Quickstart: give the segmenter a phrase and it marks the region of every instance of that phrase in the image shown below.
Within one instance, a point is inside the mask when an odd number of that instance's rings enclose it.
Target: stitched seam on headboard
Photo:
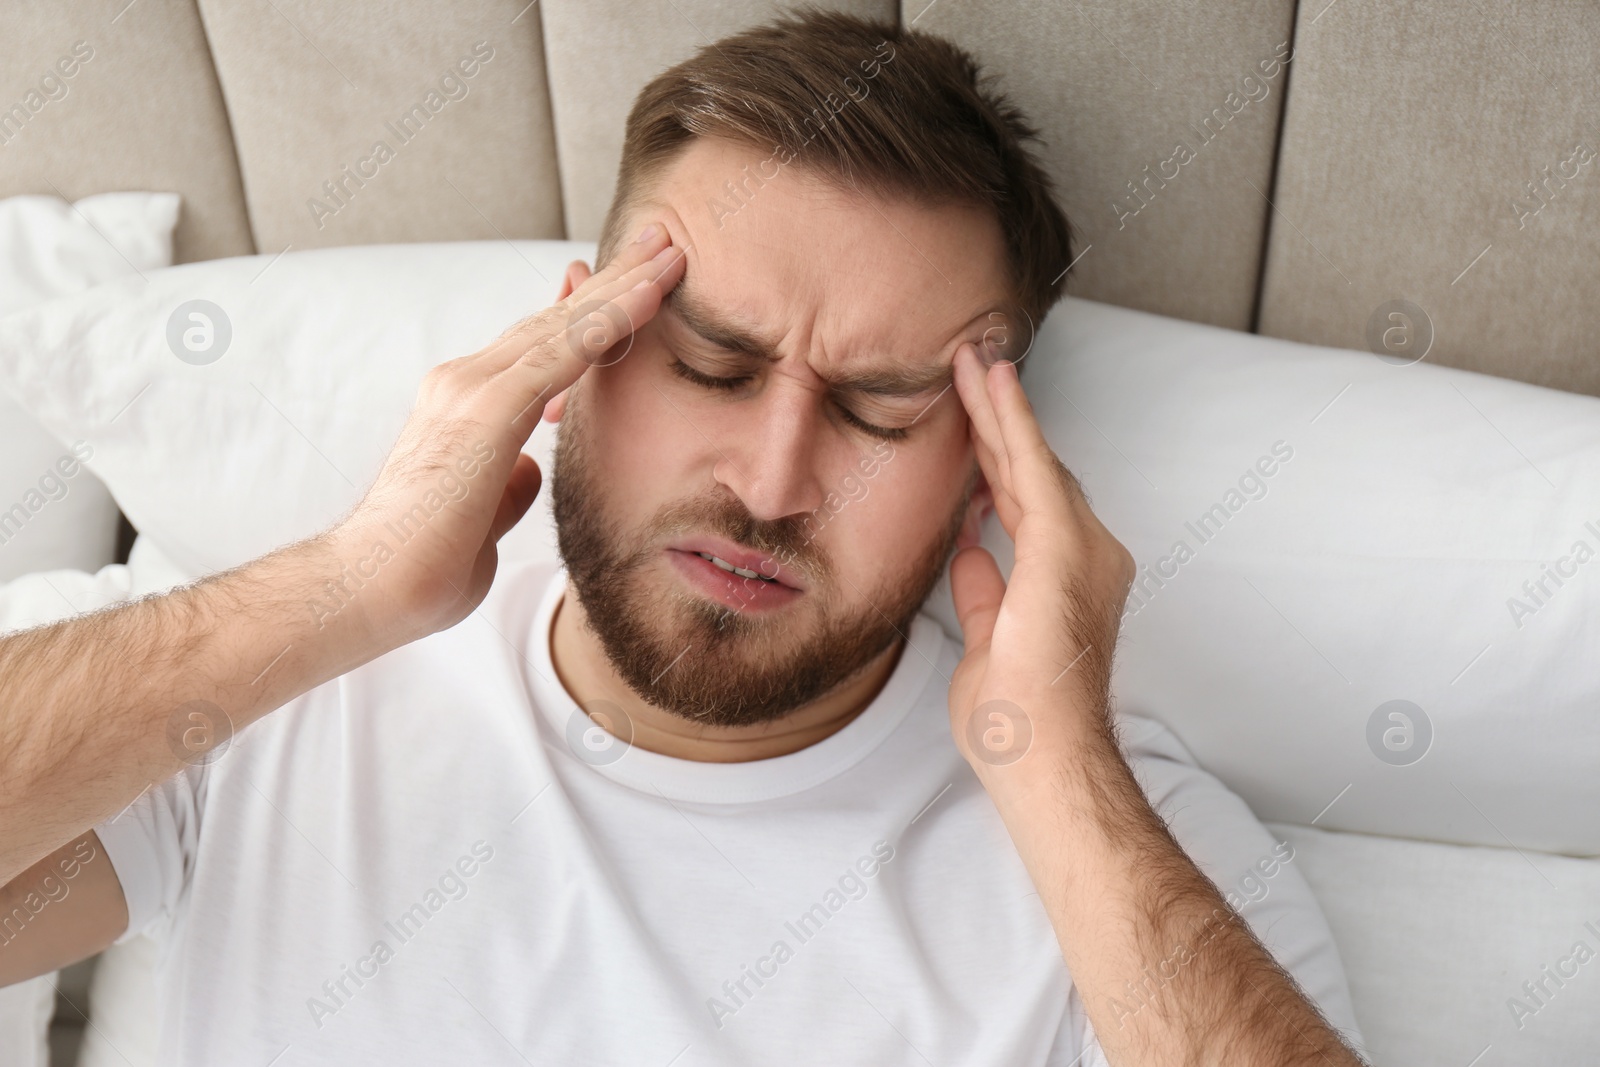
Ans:
[[[247,177],[239,154],[236,136],[233,129],[230,99],[227,85],[223,80],[210,38],[210,31],[203,8],[198,0],[191,0],[196,10],[213,76],[218,88],[219,97],[222,103],[222,112],[227,131],[228,143],[233,155],[243,210],[248,227],[252,253],[259,253],[261,249],[255,226],[247,184]]]
[[[1271,205],[1276,202],[1278,193],[1277,187],[1283,148],[1283,140],[1295,73],[1295,65],[1292,60],[1286,66],[1277,126],[1273,144],[1272,161],[1267,183],[1267,194],[1270,198],[1262,231],[1257,275],[1248,332],[1258,333],[1265,289],[1275,213]],[[1294,0],[1290,22],[1290,40],[1298,43],[1299,16],[1300,0]]]

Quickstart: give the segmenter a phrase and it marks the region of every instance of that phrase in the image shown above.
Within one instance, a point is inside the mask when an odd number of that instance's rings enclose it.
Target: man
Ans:
[[[161,1063],[535,1062],[660,1064],[831,1063],[1360,1063],[1338,1033],[1171,834],[1149,799],[1188,816],[1186,840],[1223,877],[1273,877],[1253,921],[1346,1033],[1356,1034],[1331,938],[1288,854],[1168,737],[1124,758],[1108,706],[1112,651],[1133,565],[1043,439],[1017,378],[1030,330],[1060,294],[1069,233],[1015,110],[979,85],[972,61],[938,38],[814,13],[725,39],[650,83],[631,113],[619,184],[594,271],[573,263],[554,306],[432,373],[379,479],[347,518],[321,535],[189,588],[0,640],[0,735],[7,761],[0,811],[6,910],[49,879],[63,886],[0,951],[0,981],[41,973],[142,930],[163,941]],[[519,451],[540,416],[561,423],[552,490],[564,567],[496,570],[495,544],[540,490],[540,471]],[[917,611],[948,563],[964,649]],[[1018,548],[1009,586],[975,535],[991,507]],[[359,558],[363,579],[337,613],[305,607]],[[453,506],[417,523],[412,510],[448,480]]]

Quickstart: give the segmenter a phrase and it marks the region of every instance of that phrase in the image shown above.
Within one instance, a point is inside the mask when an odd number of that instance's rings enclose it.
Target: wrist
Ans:
[[[1052,832],[1079,835],[1087,828],[1102,840],[1123,837],[1135,826],[1147,823],[1153,814],[1133,772],[1123,755],[1108,714],[1104,710],[1063,707],[1060,695],[1027,704],[1032,713],[1012,704],[1027,720],[1028,741],[1022,749],[997,760],[983,746],[969,743],[965,752],[969,763],[1008,825],[1025,821],[1031,826],[1044,819],[1055,828]]]
[[[1104,701],[1083,700],[1068,692],[1051,690],[1039,695],[981,701],[969,716],[960,750],[982,782],[995,789],[1025,793],[1045,786],[1066,767],[1107,760],[1122,760]]]
[[[309,633],[342,646],[345,654],[361,663],[425,636],[438,628],[416,608],[417,599],[405,588],[402,569],[393,565],[399,554],[393,540],[383,528],[362,524],[341,524],[293,546],[290,586],[300,591]]]

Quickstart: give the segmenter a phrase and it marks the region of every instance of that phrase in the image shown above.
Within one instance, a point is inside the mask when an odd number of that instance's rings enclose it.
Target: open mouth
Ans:
[[[752,570],[736,566],[717,556],[706,552],[696,552],[695,554],[724,570],[746,579],[754,579],[774,584],[781,584],[776,577],[766,577]]]
[[[681,542],[668,548],[665,555],[679,575],[702,596],[741,612],[760,612],[782,608],[797,603],[806,593],[798,578],[780,563],[760,553],[713,539],[696,539],[696,542]]]
[[[728,580],[742,580],[754,587],[780,589],[795,593],[805,592],[809,584],[793,559],[780,558],[780,554],[750,547],[740,542],[709,534],[693,534],[669,543],[666,547],[672,554],[693,558],[697,567],[702,563],[709,565],[708,574],[725,575]]]

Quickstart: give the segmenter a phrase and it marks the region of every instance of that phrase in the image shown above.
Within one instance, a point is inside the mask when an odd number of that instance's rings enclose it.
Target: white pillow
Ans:
[[[1263,819],[1406,837],[1600,855],[1600,656],[1600,562],[1575,563],[1574,544],[1600,550],[1600,399],[1423,363],[1401,366],[1367,353],[1302,345],[1075,300],[1048,322],[1032,356],[1029,389],[1055,448],[1080,475],[1098,513],[1141,563],[1139,599],[1129,598],[1116,687],[1120,708],[1166,721],[1204,765],[1240,793]],[[1532,599],[1522,587],[1564,557],[1571,576]]]
[[[592,255],[594,245],[558,242],[467,242],[435,245],[372,246],[209,261],[152,273],[149,280],[108,285],[82,299],[0,322],[0,386],[20,387],[31,409],[52,431],[84,438],[96,451],[89,467],[107,481],[133,525],[190,575],[225,569],[321,529],[341,516],[372,481],[414,402],[419,379],[433,364],[481,348],[515,320],[551,303],[567,262]],[[528,535],[538,522],[526,519],[513,534],[505,556],[518,559],[518,545],[536,553],[546,539]],[[527,450],[544,462],[555,435],[543,422]],[[185,348],[208,340],[210,353]]]
[[[1600,1040],[1600,1013],[1591,981],[1600,927],[1600,862],[1492,848],[1443,845],[1269,823],[1275,837],[1292,845],[1294,866],[1306,877],[1331,927],[1346,972],[1369,1063],[1410,1067],[1467,1067],[1481,1054],[1475,1067],[1593,1063]],[[1532,998],[1522,983],[1533,983]]]
[[[1600,686],[1591,656],[1599,585],[1582,571],[1515,627],[1505,602],[1587,532],[1600,491],[1600,400],[1422,364],[1400,368],[1367,354],[1298,345],[1071,299],[1043,325],[1025,377],[1050,440],[1081,477],[1099,513],[1144,565],[1154,568],[1184,539],[1193,552],[1127,621],[1116,686],[1121,708],[1163,721],[1265,819],[1384,834],[1593,854],[1600,851],[1599,719],[1590,712]],[[516,318],[551,302],[566,262],[592,256],[592,243],[492,242],[336,249],[186,265],[0,323],[0,380],[20,388],[47,427],[94,445],[90,467],[110,484],[134,524],[190,574],[231,566],[315,531],[342,515],[376,474],[430,365],[479,348]],[[220,358],[201,366],[177,358],[167,338],[173,313],[194,299],[222,308],[232,337]],[[555,555],[544,496],[508,541],[508,559]],[[1432,728],[1427,752],[1414,729],[1410,751],[1395,699],[1414,702]],[[1218,503],[1226,516],[1203,544],[1186,526]],[[545,462],[554,428],[543,424],[527,450]],[[991,522],[987,542],[1008,562],[1005,536]],[[929,607],[955,631],[945,591]]]
[[[93,1024],[86,1028],[78,1057],[79,1067],[143,1067],[154,1064],[156,1012],[154,1008],[156,942],[147,936],[136,936],[106,949],[97,959],[90,987],[90,1007],[77,1001],[76,1008],[89,1011]],[[0,585],[0,633],[22,630],[100,608],[150,592],[157,592],[186,580],[143,536],[136,538],[128,564],[108,564],[93,572],[69,569],[35,572]],[[4,1067],[49,1067],[48,1027],[56,1004],[55,974],[47,974],[0,989],[0,1064]]]
[[[34,625],[119,598],[117,567],[89,575],[115,558],[118,510],[105,486],[81,465],[86,449],[74,439],[59,442],[0,387],[0,584],[0,620],[0,631]],[[19,196],[0,200],[0,316],[83,291],[108,280],[168,266],[172,259],[172,236],[179,210],[179,196],[171,193],[108,193],[88,197],[71,204],[53,196]],[[48,1064],[47,1028],[55,1005],[54,976],[45,975],[0,990],[0,1063],[16,1067]],[[12,581],[26,574],[70,567],[69,572]]]
[[[0,316],[81,291],[109,280],[169,266],[172,258],[172,238],[180,201],[173,193],[109,193],[87,197],[73,204],[52,196],[20,196],[0,200]],[[118,513],[107,489],[79,462],[89,446],[75,438],[57,442],[21,405],[0,390],[0,582],[34,571],[65,567],[92,570],[113,561]]]
[[[172,237],[179,213],[180,198],[177,193],[115,192],[89,196],[70,204],[56,196],[28,195],[0,199],[0,316],[128,275],[169,266],[172,261]]]

